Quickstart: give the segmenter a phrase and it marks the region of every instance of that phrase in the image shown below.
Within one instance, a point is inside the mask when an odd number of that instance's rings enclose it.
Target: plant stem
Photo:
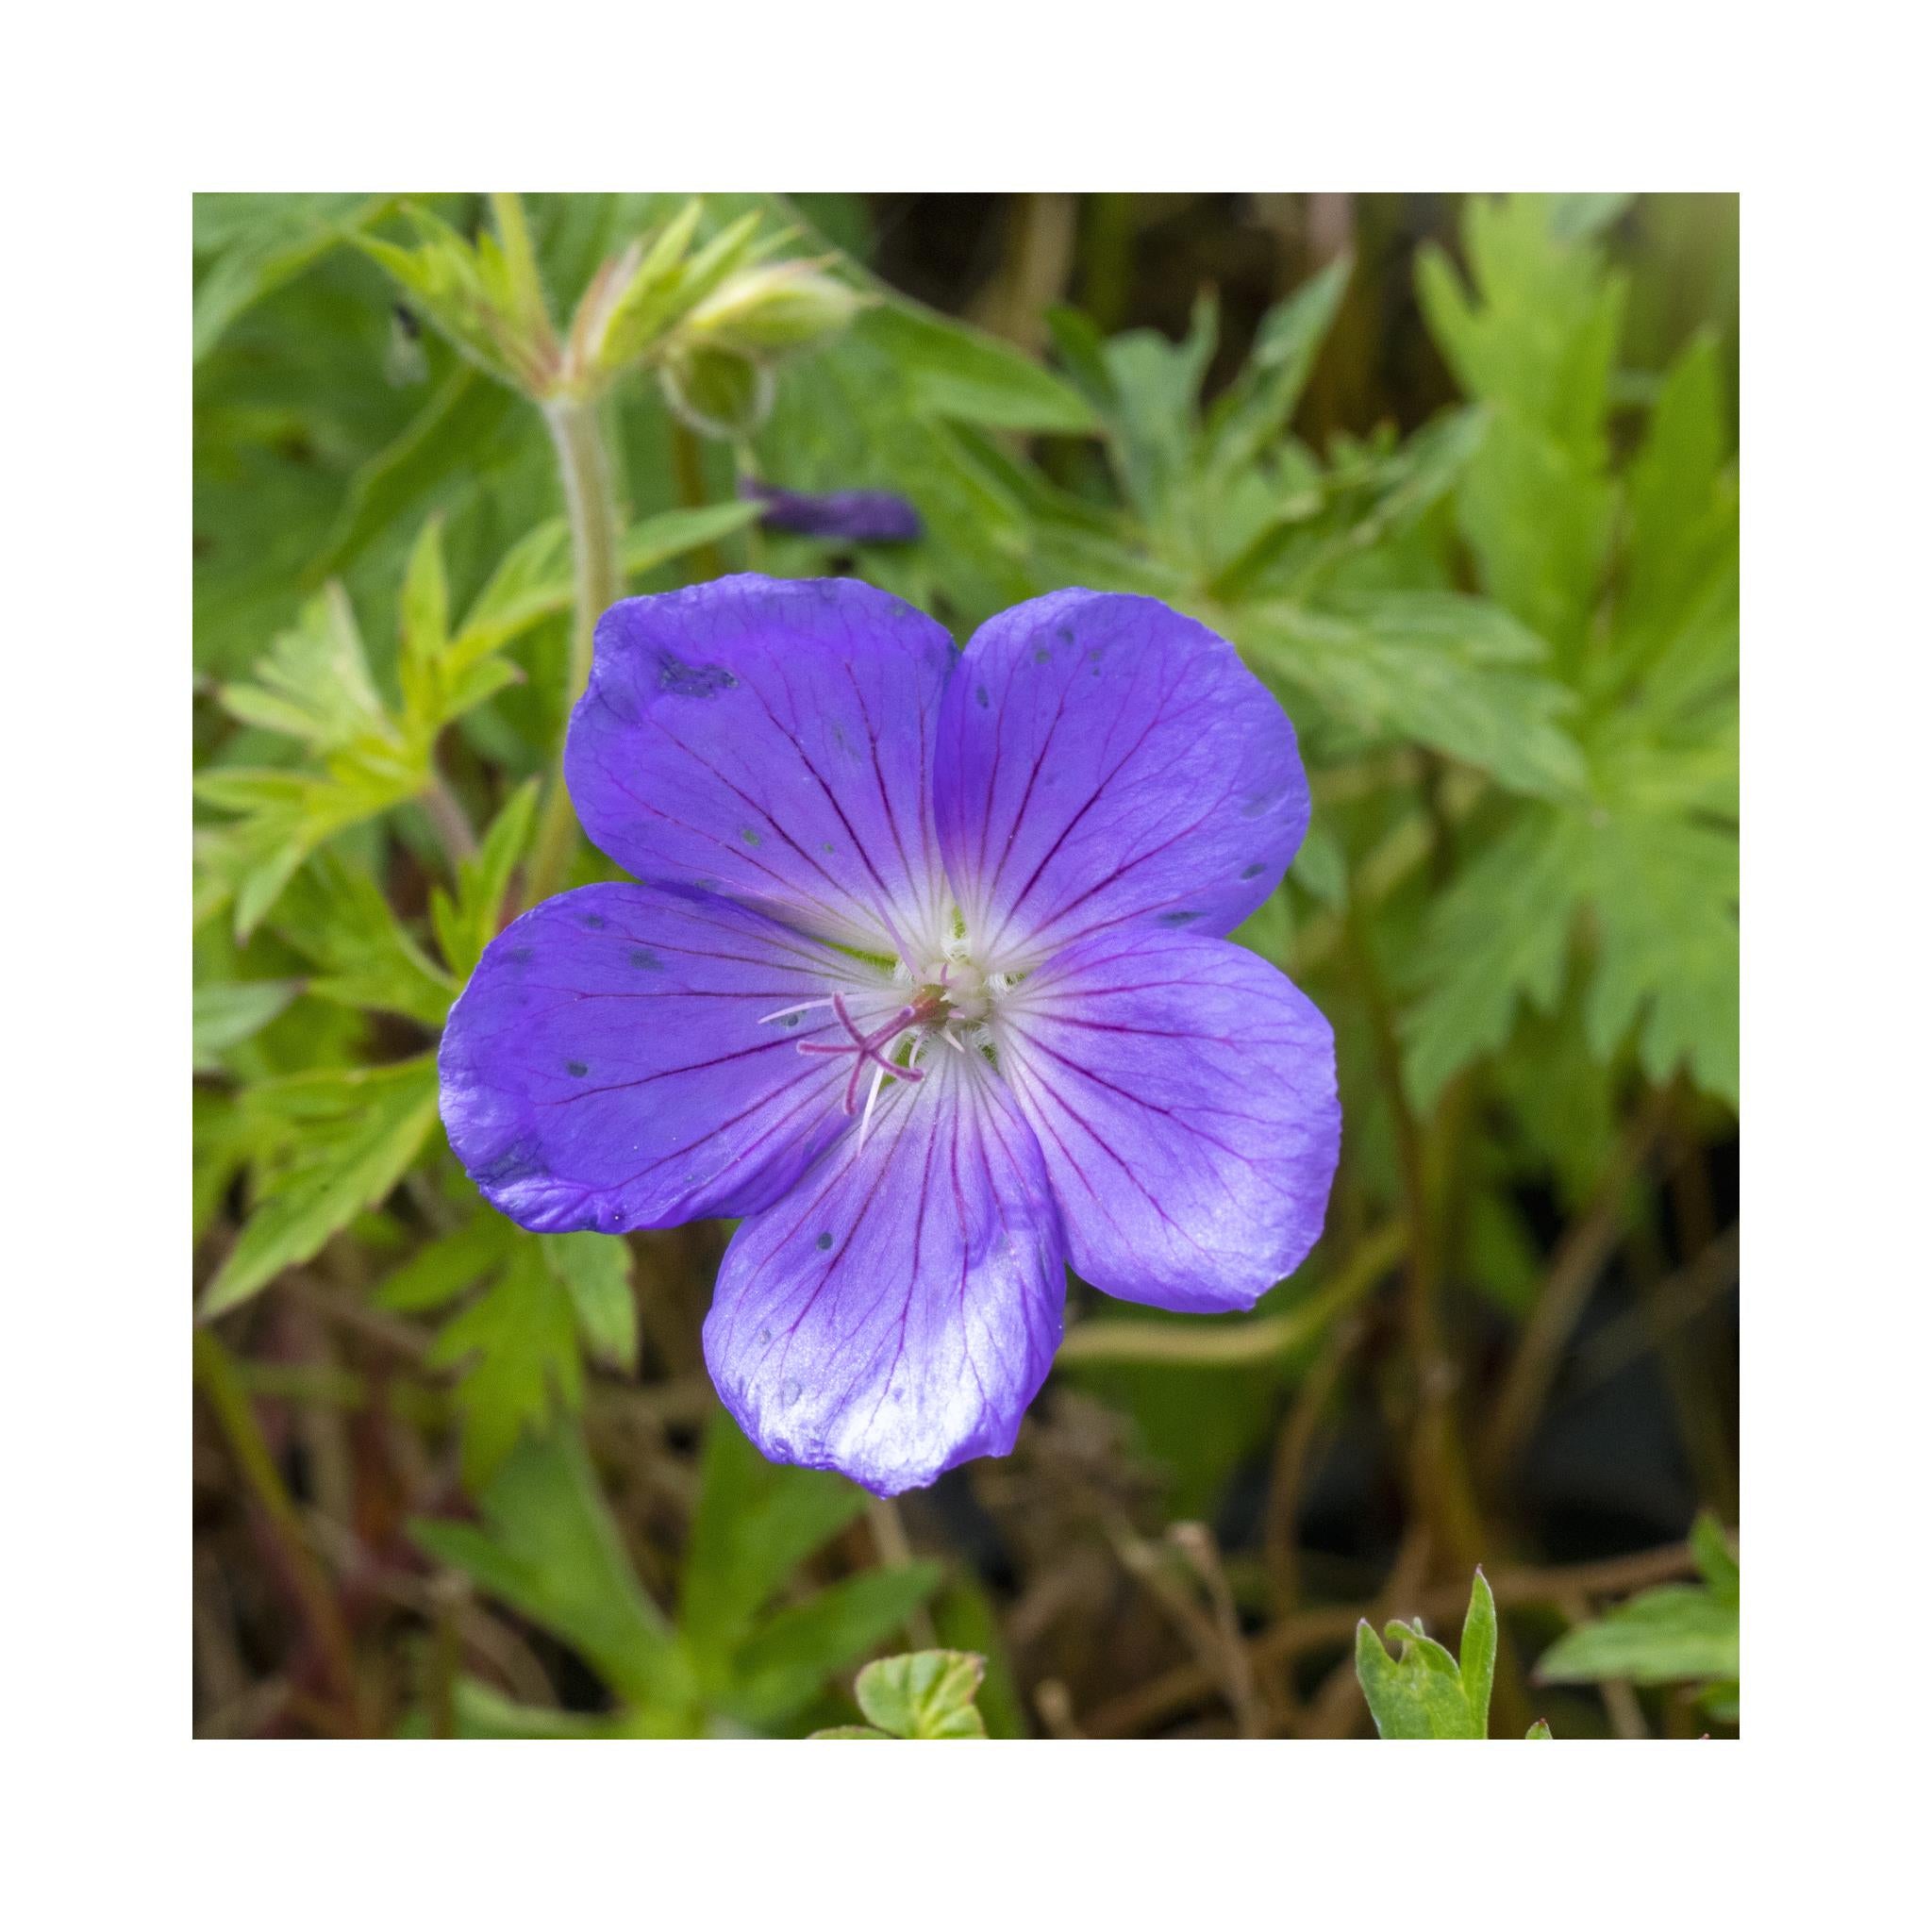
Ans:
[[[1406,1349],[1416,1407],[1408,1475],[1412,1505],[1433,1536],[1432,1559],[1463,1575],[1480,1556],[1481,1527],[1455,1406],[1457,1370],[1441,1319],[1440,1299],[1443,1271],[1441,1231],[1424,1131],[1409,1103],[1389,997],[1357,908],[1351,905],[1343,919],[1343,936],[1370,1020],[1377,1073],[1392,1120],[1407,1232],[1407,1252]]]
[[[573,547],[575,614],[563,708],[566,721],[589,681],[597,619],[623,592],[619,527],[610,467],[593,401],[558,397],[544,408],[562,478]],[[539,823],[523,897],[530,905],[558,891],[575,845],[575,820],[559,762]]]
[[[420,801],[454,870],[464,861],[475,858],[478,849],[475,835],[462,806],[444,774],[437,770]]]
[[[709,500],[703,446],[700,438],[686,423],[674,415],[671,420],[673,463],[679,501],[685,508],[703,508]],[[715,542],[707,542],[691,553],[697,569],[692,581],[709,580],[725,574],[726,564]]]
[[[1646,1166],[1668,1120],[1674,1093],[1668,1088],[1657,1091],[1630,1121],[1584,1215],[1572,1223],[1558,1245],[1491,1412],[1481,1452],[1485,1474],[1494,1481],[1507,1474],[1528,1438],[1561,1362],[1563,1352],[1606,1264],[1621,1238],[1628,1191]]]
[[[1374,1288],[1406,1249],[1407,1231],[1393,1224],[1362,1239],[1328,1285],[1299,1305],[1275,1315],[1232,1323],[1178,1324],[1131,1318],[1100,1318],[1080,1323],[1069,1331],[1057,1356],[1059,1362],[1153,1362],[1237,1367],[1277,1359],[1292,1348],[1319,1336],[1350,1307]]]

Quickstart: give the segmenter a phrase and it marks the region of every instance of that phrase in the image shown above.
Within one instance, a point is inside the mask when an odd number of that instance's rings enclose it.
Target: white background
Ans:
[[[670,23],[659,6],[264,6],[24,10],[8,29],[5,255],[4,882],[5,1544],[7,1838],[0,1911],[35,1928],[191,1913],[201,1926],[565,1925],[592,1914],[669,1926],[1505,1924],[1898,1924],[1919,1895],[1926,1374],[1926,450],[1924,70],[1898,8],[1646,5],[1229,7],[693,5]],[[193,189],[393,188],[820,190],[1742,190],[1745,562],[1745,1742],[1534,1752],[1224,1742],[999,1745],[920,1757],[767,1745],[330,1747],[189,1741],[189,221]]]

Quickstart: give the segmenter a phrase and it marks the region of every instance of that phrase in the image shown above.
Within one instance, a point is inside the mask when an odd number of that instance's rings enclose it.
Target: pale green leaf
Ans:
[[[208,982],[194,988],[192,997],[192,1053],[195,1072],[219,1070],[225,1051],[253,1037],[287,1008],[302,990],[302,981],[282,979],[236,982]]]
[[[306,1261],[358,1213],[381,1202],[414,1160],[437,1119],[437,1085],[434,1057],[426,1056],[399,1066],[299,1078],[253,1091],[255,1104],[293,1103],[305,1113],[292,1158],[265,1180],[237,1243],[201,1299],[204,1319],[229,1309],[257,1292],[285,1268]]]
[[[701,1491],[684,1577],[679,1621],[714,1681],[727,1675],[729,1659],[752,1626],[758,1611],[803,1560],[866,1507],[865,1492],[836,1474],[771,1465],[752,1447],[728,1415],[721,1411],[713,1416],[704,1444]]]
[[[976,1655],[956,1651],[931,1650],[876,1660],[858,1673],[854,1694],[865,1718],[895,1738],[917,1740],[985,1738],[986,1728],[974,1701],[984,1674],[984,1660]]]
[[[621,1237],[585,1232],[540,1236],[546,1263],[567,1291],[585,1349],[592,1358],[625,1374],[636,1374],[639,1344],[638,1309],[631,1284],[632,1257],[628,1245]]]
[[[924,1561],[862,1572],[835,1583],[765,1619],[734,1657],[727,1707],[750,1724],[776,1724],[809,1703],[829,1676],[903,1628],[907,1619],[932,1594],[941,1575],[938,1565]]]

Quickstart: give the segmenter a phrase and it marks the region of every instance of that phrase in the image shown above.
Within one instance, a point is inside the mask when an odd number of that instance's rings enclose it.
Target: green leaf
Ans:
[[[1649,787],[1656,751],[1614,760],[1599,755],[1592,796],[1567,810],[1540,809],[1523,814],[1470,863],[1430,908],[1412,968],[1422,994],[1405,1017],[1406,1067],[1416,1099],[1425,1106],[1457,1070],[1508,1039],[1523,1004],[1548,1011],[1560,991],[1573,931],[1591,943],[1583,1012],[1591,1052],[1606,1062],[1631,1041],[1643,1073],[1659,1085],[1684,1066],[1704,1090],[1736,1106],[1739,1088],[1737,848],[1736,833],[1702,815],[1689,816],[1669,790]]]
[[[441,1027],[458,988],[432,961],[402,925],[370,875],[336,853],[316,854],[293,877],[276,902],[270,922],[276,935],[319,969],[307,989],[314,995],[348,1007],[399,1014],[433,1030]]]
[[[1619,628],[1625,633],[1663,633],[1697,603],[1701,588],[1735,551],[1737,491],[1725,467],[1728,441],[1716,338],[1704,332],[1692,340],[1670,371],[1650,420],[1644,441],[1628,475],[1628,578],[1618,612]]]
[[[1691,1551],[1707,1588],[1718,1601],[1735,1604],[1740,1600],[1740,1565],[1720,1523],[1712,1512],[1700,1512],[1692,1526],[1690,1538]]]
[[[561,518],[538,525],[511,549],[466,613],[451,650],[458,661],[471,661],[497,650],[539,622],[570,609],[574,600],[568,525]],[[621,540],[620,556],[625,575],[630,580],[745,528],[758,517],[762,507],[755,502],[732,502],[663,511],[633,525]]]
[[[1738,846],[1735,833],[1722,827],[1672,816],[1611,812],[1579,837],[1579,879],[1590,895],[1598,925],[1598,958],[1585,1009],[1589,1039],[1599,1058],[1607,1058],[1634,1032],[1640,1065],[1659,1085],[1685,1065],[1700,1086],[1736,1107],[1740,1091],[1738,960]]]
[[[493,822],[475,857],[458,862],[457,891],[454,899],[438,888],[431,892],[431,909],[439,944],[451,970],[458,980],[467,980],[500,926],[510,878],[530,835],[540,781],[532,779],[513,793]]]
[[[1492,1591],[1479,1565],[1474,1572],[1472,1592],[1459,1644],[1459,1674],[1468,1706],[1475,1719],[1478,1736],[1487,1737],[1487,1723],[1492,1689],[1498,1640],[1496,1609]]]
[[[626,577],[637,577],[748,526],[760,513],[762,506],[756,502],[731,502],[662,511],[631,526],[621,541],[621,560]]]
[[[1613,1608],[1600,1620],[1575,1625],[1545,1652],[1535,1672],[1541,1682],[1630,1680],[1642,1685],[1709,1681],[1712,1714],[1736,1718],[1736,1680],[1739,1674],[1740,1571],[1736,1556],[1718,1519],[1705,1511],[1692,1525],[1690,1544],[1704,1581],[1699,1584],[1670,1584],[1648,1591]]]
[[[752,1626],[758,1611],[804,1560],[865,1508],[867,1497],[858,1487],[832,1474],[772,1465],[759,1457],[727,1414],[715,1412],[705,1440],[700,1493],[683,1580],[680,1621],[702,1665],[713,1682],[728,1680],[731,1657]]]
[[[436,1121],[438,1091],[434,1057],[426,1056],[392,1067],[299,1076],[251,1091],[250,1103],[291,1109],[301,1124],[290,1161],[266,1178],[236,1245],[200,1300],[203,1319],[226,1311],[256,1293],[283,1269],[306,1261],[357,1214],[379,1203],[411,1165]]]
[[[1010,345],[901,300],[886,304],[861,317],[854,325],[893,359],[908,381],[916,405],[935,415],[983,427],[1040,433],[1083,434],[1097,427],[1093,413],[1077,391]]]
[[[474,1490],[490,1479],[525,1436],[548,1429],[556,1418],[581,1407],[582,1372],[574,1303],[535,1240],[513,1243],[508,1265],[497,1279],[441,1330],[428,1355],[431,1365],[462,1370],[454,1397],[462,1418],[461,1457],[466,1485]]]
[[[923,1561],[863,1572],[834,1583],[763,1621],[732,1659],[732,1688],[724,1701],[726,1708],[752,1724],[772,1724],[788,1718],[812,1700],[828,1677],[895,1633],[937,1587],[942,1574],[936,1563]]]
[[[966,1652],[931,1650],[874,1661],[858,1674],[854,1691],[862,1713],[874,1725],[894,1737],[908,1740],[985,1738],[986,1728],[974,1701],[984,1673],[984,1659]]]
[[[1403,1020],[1406,1079],[1418,1105],[1426,1108],[1462,1067],[1508,1040],[1524,1005],[1548,1010],[1561,990],[1574,898],[1572,847],[1563,820],[1541,811],[1521,818],[1470,863],[1431,907],[1412,971],[1425,990]]]
[[[302,741],[320,752],[337,751],[365,739],[392,740],[395,733],[373,682],[355,614],[340,583],[331,583],[304,608],[294,627],[278,635],[255,669],[255,682],[225,686],[220,694],[224,708],[242,722]]]
[[[1552,1740],[1553,1735],[1546,1721],[1539,1719],[1530,1727],[1526,1734],[1526,1740]]]
[[[568,1293],[584,1347],[592,1358],[627,1375],[636,1374],[639,1346],[638,1309],[631,1284],[633,1255],[622,1237],[581,1232],[539,1237],[546,1263]]]
[[[1545,1651],[1536,1669],[1538,1680],[1544,1683],[1628,1679],[1641,1685],[1736,1678],[1739,1673],[1739,1608],[1736,1601],[1724,1601],[1706,1586],[1665,1585],[1640,1594],[1597,1621],[1577,1625]]]
[[[1023,1739],[1030,1734],[1026,1712],[1002,1633],[1000,1613],[985,1588],[971,1574],[954,1574],[930,1607],[931,1619],[940,1642],[948,1649],[980,1654],[986,1669],[976,1700],[990,1737]]]
[[[375,1305],[401,1313],[421,1313],[448,1304],[506,1260],[516,1237],[512,1224],[492,1212],[485,1212],[465,1226],[427,1242],[409,1261],[387,1274],[373,1292]]]
[[[243,311],[298,275],[340,243],[380,217],[391,205],[389,198],[344,193],[205,193],[194,196],[194,276],[192,359],[198,364]]]
[[[456,1683],[454,1699],[455,1735],[460,1739],[516,1740],[564,1740],[607,1739],[627,1735],[621,1719],[526,1705],[509,1698],[478,1679],[463,1675]],[[430,1735],[426,1713],[417,1712],[406,1734],[419,1738]]]
[[[418,245],[412,249],[372,237],[359,237],[361,249],[392,275],[412,306],[479,366],[504,383],[531,394],[541,393],[550,375],[555,353],[548,324],[531,299],[531,276],[517,231],[510,229],[508,248],[486,232],[472,243],[428,210],[413,203],[401,210],[416,232]]]
[[[560,1427],[545,1437],[525,1439],[512,1450],[477,1499],[483,1526],[419,1519],[409,1526],[412,1539],[432,1557],[470,1576],[477,1585],[578,1650],[615,1691],[643,1706],[674,1707],[690,1702],[691,1685],[675,1639],[663,1614],[641,1589],[600,1492],[581,1438],[574,1428]]]
[[[233,899],[236,938],[244,941],[311,854],[344,830],[409,801],[425,787],[426,773],[420,764],[401,758],[390,742],[367,740],[333,758],[325,774],[223,768],[202,772],[194,780],[195,796],[218,808],[241,814],[240,820],[197,833],[197,854],[216,899]]]
[[[1582,757],[1560,723],[1575,705],[1572,694],[1541,673],[1544,646],[1502,609],[1482,600],[1438,592],[1390,591],[1338,598],[1333,608],[1317,611],[1284,606],[1256,606],[1230,619],[1233,636],[1265,671],[1293,689],[1307,691],[1349,723],[1377,737],[1424,744],[1488,773],[1509,789],[1547,797],[1580,792],[1586,774]]]
[[[356,470],[335,525],[307,573],[311,582],[347,569],[377,538],[403,521],[453,475],[481,467],[480,457],[512,415],[516,400],[512,393],[463,363],[452,367],[406,428]]]
[[[1430,328],[1468,395],[1487,406],[1488,428],[1457,494],[1458,518],[1487,591],[1570,659],[1580,648],[1607,568],[1615,498],[1607,472],[1610,378],[1624,305],[1624,280],[1610,272],[1575,207],[1538,195],[1470,201],[1463,238],[1474,289],[1467,294],[1441,250],[1425,250],[1418,264],[1417,288]]]
[[[253,1037],[287,1008],[304,988],[299,980],[279,979],[235,982],[208,982],[194,988],[192,998],[192,1058],[195,1072],[220,1071],[225,1051]]]
[[[1108,425],[1122,487],[1130,504],[1152,529],[1164,529],[1193,460],[1199,391],[1219,333],[1217,310],[1211,296],[1196,301],[1189,336],[1177,345],[1154,330],[1135,329],[1110,339],[1105,345],[1106,361],[1117,406]]]
[[[1352,260],[1344,256],[1324,269],[1262,317],[1247,364],[1209,414],[1204,447],[1204,464],[1211,474],[1224,476],[1251,466],[1286,428],[1300,399],[1319,350],[1335,320],[1352,272]]]
[[[1480,1568],[1476,1570],[1462,1636],[1462,1664],[1415,1624],[1395,1621],[1387,1625],[1387,1638],[1400,1643],[1399,1655],[1391,1655],[1365,1618],[1357,1624],[1356,1657],[1357,1674],[1378,1731],[1383,1739],[1482,1739],[1488,1736],[1488,1713],[1496,1649],[1496,1620],[1493,1596]]]
[[[432,731],[442,720],[440,671],[449,641],[449,595],[442,549],[441,518],[432,517],[425,523],[410,553],[401,591],[399,666],[406,717]]]

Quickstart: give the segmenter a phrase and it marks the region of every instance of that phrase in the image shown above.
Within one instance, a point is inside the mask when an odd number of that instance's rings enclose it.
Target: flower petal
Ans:
[[[833,541],[903,544],[918,541],[924,533],[924,524],[915,507],[904,497],[885,491],[856,490],[819,493],[796,492],[746,477],[738,486],[741,498],[762,503],[761,527]]]
[[[1309,798],[1291,723],[1226,641],[1150,597],[1067,590],[1019,606],[986,624],[973,638],[944,699],[936,773],[936,813],[948,872],[983,965],[1021,968],[1089,934],[1130,924],[1222,935],[1272,893],[1307,828]]]
[[[1002,1070],[1037,1137],[1059,1204],[1074,1268],[1093,1286],[1128,1300],[1195,1312],[1246,1308],[1298,1264],[1320,1236],[1341,1142],[1332,1033],[1324,1016],[1285,976],[1249,951],[1218,939],[1122,930],[1060,953],[1007,996],[994,1026]]]
[[[913,608],[865,584],[837,578],[794,582],[742,575],[614,605],[598,622],[591,681],[571,723],[565,766],[571,795],[589,836],[618,863],[646,881],[716,890],[846,946],[899,956],[943,939],[944,883],[930,815],[930,758],[939,706],[955,653],[945,629]]]
[[[850,1123],[842,1105],[847,1059],[799,1055],[800,1040],[844,1038],[827,997],[841,991],[867,1018],[900,997],[880,973],[731,901],[611,883],[570,892],[535,907],[491,942],[448,1020],[440,1055],[442,1115],[453,1148],[488,1200],[524,1226],[544,1231],[665,1226],[708,1214],[747,1214],[779,1197]],[[765,1017],[808,1001],[822,1004],[767,1024]]]
[[[724,1403],[770,1458],[838,1471],[882,1495],[926,1484],[963,1459],[1009,1451],[1024,1408],[1044,1379],[1060,1335],[1065,1279],[1059,1225],[1037,1144],[983,1056],[927,1047],[920,1084],[894,1083],[880,1099],[868,1141],[845,1140],[784,1201],[743,1224],[725,1255],[705,1335],[706,1358]]]

